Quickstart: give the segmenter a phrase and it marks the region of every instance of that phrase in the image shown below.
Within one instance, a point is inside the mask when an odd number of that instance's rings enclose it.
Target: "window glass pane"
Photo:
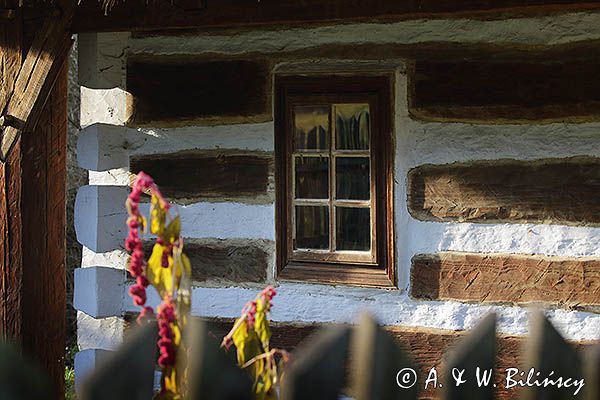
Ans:
[[[295,249],[323,249],[325,250],[329,248],[329,208],[326,206],[295,206],[296,213],[295,218],[296,232]]]
[[[369,157],[336,157],[336,198],[339,199],[366,200],[370,200]]]
[[[329,198],[328,178],[329,174],[328,167],[328,157],[311,157],[295,156],[295,192],[296,198],[307,199],[325,199]]]
[[[336,207],[336,246],[337,250],[369,251],[371,246],[370,229],[370,208],[364,208]]]
[[[364,150],[369,149],[370,125],[369,104],[337,104],[335,108],[336,140],[336,148],[340,150]]]
[[[329,106],[296,106],[294,108],[295,122],[294,147],[298,150],[329,150]]]

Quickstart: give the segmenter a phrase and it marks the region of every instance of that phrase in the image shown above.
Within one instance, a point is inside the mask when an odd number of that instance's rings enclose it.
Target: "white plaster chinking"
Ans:
[[[498,331],[503,334],[514,335],[526,335],[528,329],[529,309],[518,306],[468,304],[454,301],[420,301],[410,298],[406,293],[396,290],[389,290],[283,282],[279,282],[271,316],[273,321],[291,323],[324,323],[328,322],[353,323],[360,312],[367,311],[373,314],[381,324],[410,327],[433,328],[453,330],[467,330],[472,328],[488,313],[494,310],[498,315]],[[193,300],[192,311],[193,315],[208,317],[231,318],[238,316],[244,304],[256,295],[258,288],[229,287],[214,288],[196,287],[193,291]],[[600,340],[600,315],[593,313],[556,309],[546,310],[546,314],[565,338],[572,340]],[[149,303],[157,305],[159,301],[158,295],[149,292]],[[126,301],[124,307],[126,311],[138,311],[130,301]]]
[[[157,55],[196,54],[236,55],[253,54],[272,54],[296,51],[329,45],[388,44],[413,44],[430,42],[443,43],[492,43],[520,45],[554,45],[585,40],[600,39],[600,13],[591,13],[587,12],[551,16],[497,20],[446,19],[401,21],[393,23],[354,23],[305,28],[262,29],[240,32],[205,33],[193,36],[185,36],[185,41],[179,36],[155,36],[132,39],[128,50],[129,54],[153,54]]]

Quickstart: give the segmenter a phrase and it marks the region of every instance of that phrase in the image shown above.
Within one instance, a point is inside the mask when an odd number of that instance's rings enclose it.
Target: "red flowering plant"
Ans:
[[[146,290],[149,285],[154,286],[162,301],[157,310],[156,318],[158,322],[159,334],[158,346],[160,351],[158,363],[162,371],[160,392],[156,395],[156,399],[181,399],[181,378],[183,371],[178,375],[176,369],[176,358],[179,348],[182,344],[181,333],[187,322],[191,303],[191,285],[190,280],[191,266],[188,258],[183,252],[183,241],[180,235],[181,224],[179,215],[174,216],[170,215],[170,205],[164,198],[152,178],[141,171],[136,178],[126,204],[129,216],[127,222],[129,234],[125,242],[125,248],[130,254],[128,271],[136,281],[130,288],[129,292],[135,304],[142,308],[138,318],[138,323],[155,318],[155,313],[152,307],[146,305]],[[146,261],[143,248],[142,235],[149,232],[157,237],[150,256]],[[144,193],[151,195],[150,210],[150,225],[139,209],[141,198]]]
[[[186,365],[181,359],[177,364],[177,355],[186,354],[179,349],[183,344],[181,337],[189,316],[191,304],[191,267],[189,259],[183,252],[183,241],[180,235],[181,223],[179,215],[171,216],[171,208],[150,176],[140,171],[133,183],[131,192],[126,202],[129,217],[127,221],[129,234],[125,242],[125,248],[130,254],[128,271],[136,281],[128,290],[135,304],[142,308],[137,320],[140,324],[155,318],[158,322],[159,336],[158,345],[160,352],[158,363],[162,371],[160,392],[156,396],[157,400],[179,400],[185,396],[185,371],[177,371],[176,365]],[[279,384],[282,374],[282,365],[290,359],[287,351],[269,348],[271,334],[268,317],[276,291],[269,285],[255,299],[246,304],[231,330],[224,338],[221,346],[228,350],[234,344],[236,348],[238,365],[250,373],[254,382],[253,388],[256,400],[274,400],[279,398]],[[155,316],[155,310],[146,304],[147,298],[146,290],[152,284],[162,299]],[[146,261],[142,237],[149,232],[156,237],[150,257]],[[140,211],[140,201],[144,193],[150,195],[150,224]]]
[[[232,329],[223,339],[221,346],[228,351],[232,345],[236,346],[238,366],[249,371],[253,379],[253,388],[256,400],[274,400],[279,398],[279,385],[282,375],[282,367],[289,359],[289,355],[285,350],[277,349],[270,349],[269,345],[271,334],[268,318],[268,314],[272,306],[272,300],[276,293],[274,287],[268,286],[254,300],[249,302],[243,307],[241,316],[236,320]]]

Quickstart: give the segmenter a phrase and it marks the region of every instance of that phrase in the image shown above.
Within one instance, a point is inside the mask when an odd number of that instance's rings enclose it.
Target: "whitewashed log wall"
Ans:
[[[78,339],[81,350],[75,361],[79,380],[103,355],[105,350],[114,349],[123,339],[125,313],[136,310],[127,294],[126,254],[122,247],[125,231],[125,201],[128,191],[130,158],[192,150],[205,151],[234,150],[251,154],[261,152],[273,157],[274,125],[270,116],[264,121],[199,121],[175,126],[138,127],[127,124],[133,100],[127,91],[127,59],[140,56],[191,57],[196,60],[267,59],[273,72],[340,71],[388,71],[394,73],[395,208],[398,290],[390,290],[282,282],[275,281],[275,202],[213,198],[180,205],[184,237],[207,243],[234,241],[257,246],[269,254],[264,282],[235,282],[211,278],[198,283],[193,293],[193,315],[226,318],[237,316],[243,306],[266,282],[279,286],[271,318],[282,323],[351,322],[359,311],[369,309],[384,324],[427,330],[432,328],[456,331],[469,329],[491,309],[499,314],[499,332],[509,335],[523,335],[527,333],[528,309],[522,305],[415,299],[410,294],[411,259],[416,255],[455,252],[532,255],[567,258],[600,259],[600,228],[597,224],[432,222],[414,219],[407,208],[407,177],[410,170],[420,165],[507,159],[524,160],[600,156],[600,122],[502,123],[426,122],[411,118],[408,105],[409,87],[407,74],[409,61],[402,59],[363,59],[354,61],[347,51],[340,57],[339,47],[363,45],[417,45],[425,43],[518,46],[552,46],[600,39],[600,14],[574,13],[560,16],[491,21],[463,20],[408,21],[389,24],[353,24],[300,29],[260,30],[176,36],[133,36],[127,33],[79,35],[82,132],[78,147],[78,163],[89,171],[89,184],[80,188],[76,203],[75,223],[79,242],[84,246],[81,267],[75,272],[75,306],[78,311]],[[600,339],[600,316],[593,309],[584,311],[552,305],[547,314],[566,338],[577,341]],[[319,49],[317,60],[310,57],[311,49]],[[290,60],[281,59],[281,54],[290,54]],[[328,45],[338,49],[327,54]],[[267,188],[272,200],[274,187]]]

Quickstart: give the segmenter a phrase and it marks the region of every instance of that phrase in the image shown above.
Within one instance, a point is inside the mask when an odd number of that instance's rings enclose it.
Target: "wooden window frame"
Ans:
[[[304,75],[275,76],[275,149],[276,169],[275,174],[276,196],[276,246],[277,278],[281,280],[391,288],[396,288],[395,251],[393,205],[393,169],[392,101],[393,75],[366,76],[362,75],[320,75],[316,76]],[[371,171],[375,174],[375,186],[371,192],[376,194],[372,205],[374,209],[377,241],[375,251],[378,259],[375,263],[331,261],[321,262],[308,259],[299,259],[292,256],[292,235],[291,212],[293,205],[290,161],[292,150],[292,103],[299,101],[310,104],[311,100],[330,103],[359,102],[369,103],[372,123],[370,146]]]

